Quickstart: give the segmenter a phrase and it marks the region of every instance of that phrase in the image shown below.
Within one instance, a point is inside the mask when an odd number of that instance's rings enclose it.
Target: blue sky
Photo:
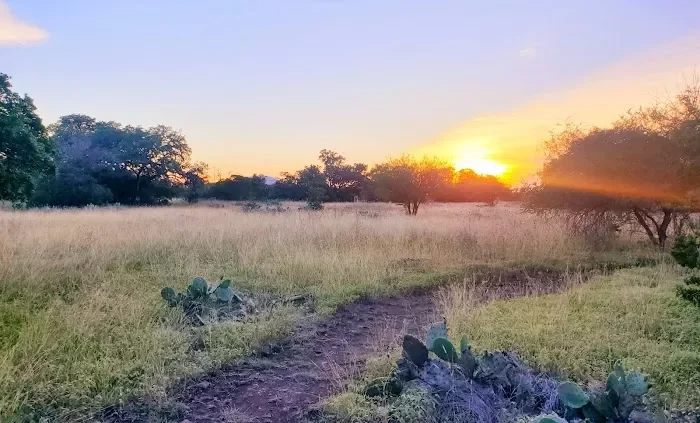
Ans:
[[[68,113],[84,113],[100,119],[148,126],[162,123],[183,130],[196,156],[223,172],[276,174],[311,163],[322,147],[337,150],[352,160],[370,163],[429,146],[472,118],[510,113],[550,94],[554,96],[587,82],[594,75],[605,80],[601,71],[686,39],[700,32],[700,2],[691,0],[657,1],[484,1],[280,0],[218,1],[113,0],[0,0],[0,57],[0,71],[11,75],[16,89],[31,94],[47,124]]]

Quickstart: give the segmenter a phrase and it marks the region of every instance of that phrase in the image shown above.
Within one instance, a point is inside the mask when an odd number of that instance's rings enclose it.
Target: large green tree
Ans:
[[[89,204],[102,204],[114,202],[125,204],[154,204],[165,200],[176,194],[177,188],[187,184],[190,150],[183,135],[166,126],[159,126],[147,129],[136,126],[124,126],[115,122],[102,122],[85,115],[67,115],[49,128],[58,149],[55,174],[45,180],[34,201],[37,205],[44,204],[59,206],[79,206]]]
[[[328,189],[328,195],[331,201],[353,201],[363,196],[367,190],[369,180],[365,174],[368,166],[362,163],[348,164],[343,156],[333,151],[324,149],[319,153],[319,159],[323,164],[323,174],[326,178]]]
[[[53,146],[45,128],[36,112],[36,108],[31,98],[26,95],[22,96],[13,91],[9,76],[0,72],[0,200],[23,201],[30,197],[34,191],[36,179],[43,173],[49,170],[52,164]]]

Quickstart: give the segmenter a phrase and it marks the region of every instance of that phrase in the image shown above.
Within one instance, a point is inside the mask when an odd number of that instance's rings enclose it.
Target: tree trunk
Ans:
[[[668,235],[668,228],[673,219],[675,212],[673,209],[662,208],[663,216],[661,223],[658,223],[656,219],[649,213],[641,209],[635,208],[633,213],[638,223],[642,226],[651,242],[660,249],[664,251]]]
[[[136,175],[136,186],[134,196],[134,203],[140,203],[140,185],[141,179],[142,169],[139,169]]]
[[[668,237],[667,235],[667,231],[670,224],[674,215],[673,210],[669,209],[663,209],[664,215],[661,224],[658,229],[659,246],[662,250],[665,249],[666,241]]]

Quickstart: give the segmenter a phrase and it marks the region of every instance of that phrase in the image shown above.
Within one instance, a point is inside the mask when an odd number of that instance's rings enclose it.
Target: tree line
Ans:
[[[342,155],[330,150],[321,150],[317,162],[293,173],[285,173],[272,185],[268,185],[262,175],[245,176],[235,175],[215,181],[207,180],[207,164],[191,162],[191,150],[184,136],[170,127],[162,125],[146,128],[99,120],[86,115],[74,114],[61,117],[59,121],[46,127],[38,116],[32,98],[14,93],[8,75],[0,73],[0,199],[30,206],[78,207],[88,205],[122,204],[127,205],[150,205],[165,204],[174,197],[183,197],[192,203],[204,198],[239,201],[272,199],[306,201],[316,204],[328,201],[389,201],[402,204],[408,214],[416,214],[420,204],[426,201],[483,201],[491,203],[511,196],[510,189],[498,179],[479,175],[469,170],[457,171],[446,163],[432,159],[417,160],[407,156],[389,160],[372,168],[362,163],[348,163]]]
[[[298,200],[316,204],[328,201],[388,201],[402,205],[407,214],[414,216],[425,201],[458,202],[476,201],[492,203],[515,195],[497,178],[479,175],[469,170],[456,170],[449,164],[435,159],[404,156],[386,161],[371,168],[362,163],[350,163],[335,151],[321,150],[317,162],[292,173],[285,173],[272,185],[266,185],[264,177],[235,175],[216,181],[207,181],[207,164],[191,162],[191,150],[182,134],[164,125],[147,128],[97,120],[86,115],[68,115],[46,128],[38,116],[32,99],[12,91],[9,76],[0,73],[0,199],[30,206],[75,206],[111,204],[144,205],[163,204],[174,197],[183,197],[193,202],[203,198],[230,200]],[[573,230],[608,235],[627,225],[638,228],[659,248],[664,248],[670,235],[683,233],[700,207],[700,81],[696,78],[675,96],[651,106],[629,111],[608,127],[588,127],[568,123],[545,142],[546,159],[536,183],[516,190],[527,211],[564,217]]]
[[[273,185],[267,186],[263,176],[244,177],[237,175],[207,185],[202,197],[226,200],[254,200],[277,199],[306,201],[310,203],[364,201],[386,201],[404,205],[407,214],[415,215],[420,204],[426,201],[451,202],[482,202],[493,203],[498,200],[507,200],[513,197],[509,187],[495,177],[479,175],[470,170],[457,171],[450,165],[441,161],[427,158],[419,160],[406,156],[386,161],[370,169],[363,163],[348,164],[345,158],[336,152],[323,149],[319,155],[319,165],[309,165],[294,173],[284,173]]]

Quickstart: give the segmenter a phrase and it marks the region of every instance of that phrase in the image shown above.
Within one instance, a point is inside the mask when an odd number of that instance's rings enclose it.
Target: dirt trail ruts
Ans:
[[[187,405],[186,419],[193,423],[233,422],[238,421],[261,423],[293,422],[302,420],[309,408],[331,393],[346,374],[364,363],[364,359],[377,353],[376,348],[382,335],[394,338],[405,332],[416,333],[435,319],[435,307],[432,294],[423,293],[399,297],[364,300],[342,307],[328,320],[269,348],[266,359],[255,358],[239,362],[210,376],[194,380],[181,388],[176,400]]]
[[[422,334],[427,326],[439,320],[434,291],[374,299],[364,299],[342,307],[328,320],[299,331],[283,341],[266,346],[261,352],[252,357],[232,363],[216,370],[182,382],[170,390],[170,399],[182,407],[185,417],[174,420],[187,423],[291,423],[304,421],[309,410],[321,400],[336,392],[342,383],[355,371],[361,370],[366,359],[382,352],[377,348],[399,345],[400,338],[404,333]],[[488,291],[495,295],[483,295],[483,302],[497,297],[512,297],[534,292],[545,293],[563,289],[561,271],[533,269],[496,272],[477,278],[477,282],[488,279]],[[128,412],[104,420],[114,422],[130,422],[143,421],[143,415]]]

